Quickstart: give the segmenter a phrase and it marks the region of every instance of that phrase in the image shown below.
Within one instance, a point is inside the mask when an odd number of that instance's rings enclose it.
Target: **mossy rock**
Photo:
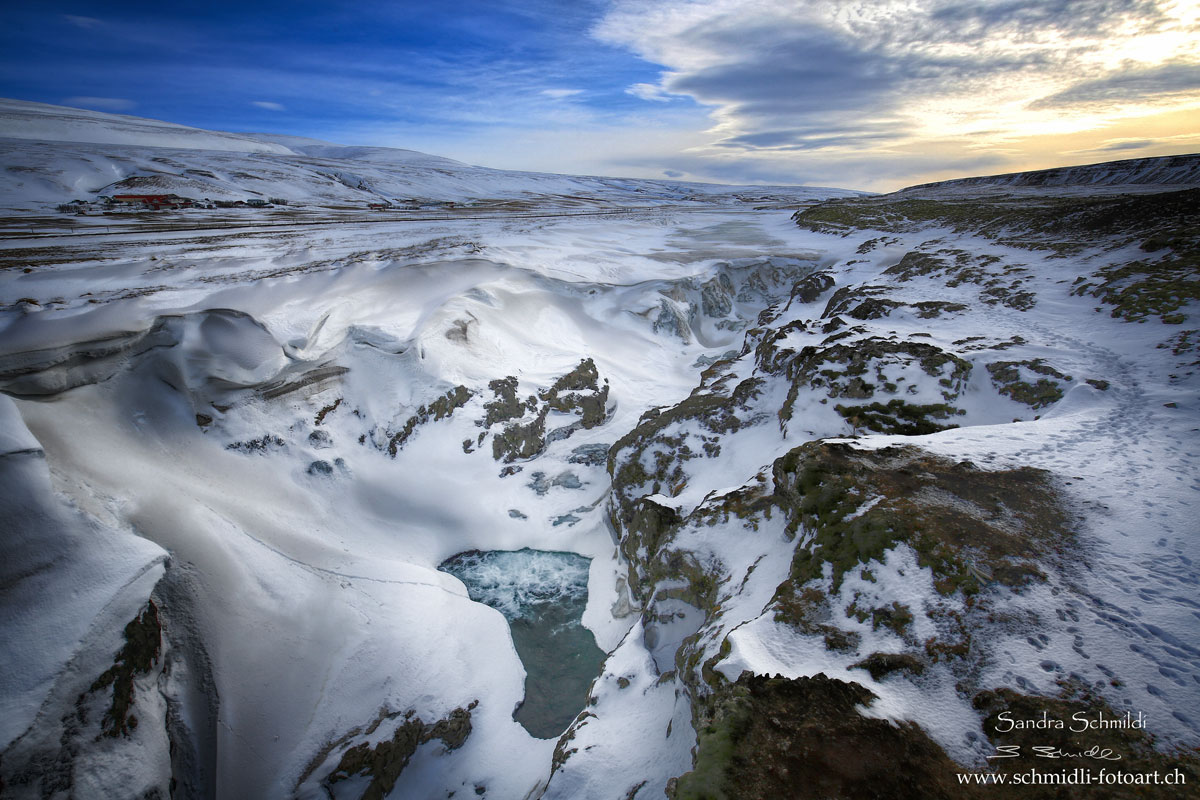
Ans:
[[[794,551],[791,579],[782,585],[776,599],[799,591],[805,582],[821,577],[824,563],[833,566],[833,588],[836,592],[845,573],[875,560],[883,561],[885,553],[903,541],[916,551],[919,563],[932,569],[938,590],[948,594],[961,590],[969,594],[979,591],[978,563],[995,576],[997,569],[1011,564],[1035,562],[1053,550],[1068,533],[1068,519],[1046,472],[1028,467],[990,471],[931,455],[913,447],[893,447],[858,451],[842,443],[815,442],[802,445],[774,462],[775,501],[789,518],[789,530],[805,529],[813,535],[809,544]],[[859,512],[869,500],[874,505]]]
[[[884,306],[869,304],[881,295],[889,293],[892,287],[875,285],[853,285],[840,288],[831,296],[821,316],[824,319],[830,319],[839,315],[846,314],[861,320],[874,319],[887,316],[891,309],[903,304],[889,302]],[[857,307],[864,308],[862,317],[849,312]]]
[[[912,304],[917,310],[917,316],[924,319],[935,318],[939,317],[942,313],[959,313],[968,310],[968,306],[964,304],[944,301],[923,301]]]
[[[447,751],[456,750],[464,744],[472,731],[471,712],[477,705],[475,701],[465,708],[456,708],[445,717],[430,724],[425,723],[410,710],[402,716],[398,714],[382,714],[364,731],[369,736],[387,719],[401,719],[391,738],[379,742],[373,746],[368,742],[362,742],[347,749],[342,755],[337,765],[324,779],[325,788],[332,795],[332,785],[357,776],[368,776],[370,780],[361,796],[362,800],[380,800],[389,796],[400,776],[419,747],[435,739],[441,740]],[[361,732],[356,731],[343,739],[342,744]],[[315,765],[310,765],[308,774]],[[335,745],[327,749],[331,752]]]
[[[966,412],[945,404],[911,404],[897,398],[889,401],[885,404],[878,402],[857,406],[836,405],[835,410],[856,428],[863,428],[880,433],[910,435],[924,435],[958,427],[953,424],[940,424],[932,419],[944,420]]]
[[[614,444],[610,451],[608,467],[620,513],[627,516],[633,502],[642,495],[657,493],[670,483],[680,480],[683,474],[678,469],[678,462],[697,456],[684,446],[682,440],[664,436],[664,430],[680,422],[696,421],[696,431],[711,434],[721,434],[740,429],[743,423],[738,413],[755,394],[763,382],[760,378],[750,378],[736,386],[728,395],[696,391],[675,406],[645,414],[637,426]],[[651,470],[643,464],[643,453],[659,444],[670,454],[656,461]]]
[[[783,373],[789,381],[788,394],[778,413],[781,423],[790,420],[794,405],[802,388],[822,389],[831,398],[867,399],[873,396],[877,387],[888,383],[887,366],[899,363],[915,364],[926,374],[939,380],[942,396],[949,403],[965,389],[971,370],[971,363],[930,343],[907,341],[895,341],[878,337],[869,337],[851,342],[805,347],[778,363],[783,364]],[[880,414],[886,414],[894,420],[888,427],[898,426],[903,415],[912,409],[902,404],[890,412],[885,408],[866,408],[866,419],[882,426],[886,423]],[[931,406],[921,417],[927,417],[934,412]]]
[[[473,394],[467,387],[459,385],[453,388],[427,405],[420,406],[415,415],[409,418],[399,432],[389,435],[386,451],[393,459],[416,431],[418,427],[430,421],[438,421],[450,416],[469,401]]]
[[[922,675],[926,667],[923,661],[909,653],[889,653],[875,652],[860,661],[850,665],[848,669],[864,669],[871,675],[872,679],[879,681],[893,673],[902,672],[917,676]]]
[[[835,285],[835,279],[831,273],[822,271],[809,274],[798,280],[793,285],[789,299],[789,307],[792,302],[807,303],[814,302],[823,294]]]
[[[515,376],[489,381],[489,388],[492,392],[495,399],[484,406],[485,410],[484,424],[487,428],[498,423],[521,418],[525,413],[525,404],[517,397],[518,380]]]
[[[961,790],[955,773],[960,769],[917,724],[909,722],[896,723],[862,716],[857,708],[871,705],[877,697],[860,684],[831,679],[822,674],[793,680],[742,674],[735,683],[724,685],[696,704],[697,745],[693,770],[669,784],[667,795],[674,800],[825,800],[832,798],[907,800],[929,800],[977,797]]]
[[[1060,400],[1065,395],[1059,382],[1070,382],[1072,377],[1064,374],[1045,364],[1041,358],[1028,361],[1001,361],[988,364],[987,369],[999,392],[1035,409],[1046,407]],[[1021,368],[1043,376],[1032,383],[1021,379]]]
[[[531,422],[525,424],[515,423],[509,425],[492,436],[493,459],[509,463],[518,460],[530,459],[540,453],[544,447],[545,426],[548,409],[544,408]]]

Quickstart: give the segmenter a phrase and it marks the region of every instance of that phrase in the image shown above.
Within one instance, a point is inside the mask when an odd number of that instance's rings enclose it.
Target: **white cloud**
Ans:
[[[663,92],[662,88],[656,85],[644,83],[638,83],[626,88],[626,93],[647,101],[660,102],[667,102],[671,99]]]
[[[546,89],[541,91],[541,94],[548,97],[559,99],[570,97],[582,94],[584,90],[578,89],[569,89],[559,88],[557,89]]]
[[[252,105],[264,109],[272,111],[285,111],[286,107],[281,103],[270,101],[252,101]]]
[[[658,82],[629,86],[626,93],[654,103],[685,95],[711,110],[706,143],[687,151],[689,174],[700,174],[705,161],[732,177],[740,162],[751,176],[760,167],[794,165],[787,173],[838,175],[837,163],[902,173],[901,159],[915,169],[929,169],[923,154],[957,152],[996,160],[1013,158],[1011,142],[1049,134],[1078,134],[1161,110],[1164,103],[1200,109],[1200,61],[1194,44],[1200,34],[1200,6],[1168,0],[878,0],[866,4],[835,0],[617,0],[591,33],[603,42],[625,48],[664,69]]]
[[[137,105],[134,101],[124,98],[117,98],[82,96],[67,97],[62,101],[64,105],[68,106],[98,109],[106,111],[122,111],[132,109]]]

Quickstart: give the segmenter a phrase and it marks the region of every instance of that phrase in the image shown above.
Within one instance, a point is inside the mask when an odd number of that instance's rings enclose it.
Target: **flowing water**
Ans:
[[[472,599],[498,609],[509,621],[515,648],[526,670],[525,699],[513,716],[536,738],[554,738],[560,735],[586,705],[590,683],[600,672],[606,654],[598,648],[591,632],[580,623],[586,605],[589,559],[575,554],[527,549],[517,551],[468,551],[448,559],[438,567],[463,581]]]

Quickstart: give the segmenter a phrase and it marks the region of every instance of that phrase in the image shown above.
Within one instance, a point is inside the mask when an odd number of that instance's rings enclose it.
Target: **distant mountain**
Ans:
[[[291,150],[282,145],[240,134],[210,131],[154,120],[24,101],[0,98],[0,138],[52,142],[64,142],[254,153],[292,154]]]
[[[123,192],[169,194],[218,200],[282,198],[298,204],[364,206],[368,203],[418,201],[460,202],[490,200],[550,201],[559,207],[583,205],[647,206],[660,204],[754,202],[794,203],[862,194],[848,190],[787,186],[734,186],[676,181],[574,176],[490,169],[405,149],[340,145],[296,136],[208,131],[159,121],[13,100],[0,100],[0,155],[6,167],[0,175],[0,208],[44,212],[49,205]]]

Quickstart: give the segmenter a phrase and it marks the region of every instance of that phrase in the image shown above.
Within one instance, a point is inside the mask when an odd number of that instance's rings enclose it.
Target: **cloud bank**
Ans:
[[[708,142],[685,155],[695,169],[725,170],[736,160],[815,180],[851,175],[862,185],[884,175],[898,176],[942,159],[948,167],[1023,167],[1021,140],[1048,135],[1083,134],[1124,119],[1172,107],[1200,109],[1200,12],[1193,3],[1168,0],[999,0],[995,1],[889,0],[856,3],[833,0],[619,0],[592,33],[601,40],[627,48],[663,68],[658,83],[630,86],[629,93],[650,101],[687,97],[709,109]],[[674,157],[668,167],[680,169],[681,157]]]

